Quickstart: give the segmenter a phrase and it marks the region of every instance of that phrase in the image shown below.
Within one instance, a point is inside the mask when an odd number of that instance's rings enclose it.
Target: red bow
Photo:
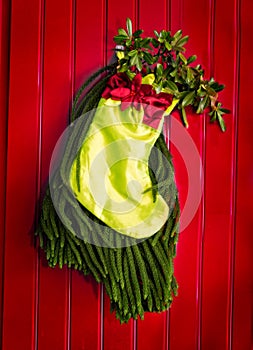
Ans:
[[[157,94],[151,85],[146,84],[142,84],[142,77],[140,73],[135,76],[132,81],[129,78],[126,73],[117,73],[110,78],[104,91],[102,95],[103,98],[115,100],[125,102],[121,104],[121,109],[124,110],[131,105],[138,110],[140,110],[141,105],[144,110],[144,114],[143,123],[147,124],[153,127],[157,128],[162,117],[163,111],[167,109],[172,102],[173,96],[169,94],[161,92],[162,93]]]

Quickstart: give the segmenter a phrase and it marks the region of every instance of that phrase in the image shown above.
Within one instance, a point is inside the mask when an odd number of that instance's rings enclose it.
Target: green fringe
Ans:
[[[128,242],[128,238],[125,238],[100,221],[92,214],[77,203],[68,185],[68,176],[73,160],[70,156],[73,148],[78,151],[85,136],[92,120],[92,114],[85,120],[80,121],[80,128],[76,128],[76,132],[71,134],[65,147],[64,155],[58,171],[55,175],[53,186],[60,190],[57,199],[60,204],[58,214],[54,207],[49,188],[47,188],[42,204],[40,220],[36,233],[39,237],[41,247],[44,251],[50,267],[54,267],[58,264],[61,269],[65,264],[70,268],[78,269],[85,275],[91,274],[97,282],[102,282],[111,300],[111,309],[122,324],[132,319],[144,319],[144,312],[158,312],[168,309],[178,288],[174,275],[173,262],[176,252],[176,245],[178,237],[178,228],[179,208],[178,197],[174,179],[174,170],[171,156],[162,133],[154,144],[158,152],[151,152],[149,163],[149,170],[152,183],[152,193],[155,201],[158,190],[171,208],[171,212],[165,225],[155,234],[150,238],[137,244],[120,248],[111,248],[100,246],[98,242],[103,242],[107,246],[111,243]],[[80,88],[73,103],[71,121],[78,119],[81,115],[95,109],[109,77],[115,73],[115,64],[102,69],[89,78]],[[94,245],[85,241],[86,234],[91,235]],[[80,238],[73,234],[74,228],[80,233]],[[94,82],[102,73],[103,77],[98,81]],[[66,228],[62,222],[60,217],[64,217]],[[84,89],[89,89],[83,98]],[[91,225],[90,220],[98,225]]]

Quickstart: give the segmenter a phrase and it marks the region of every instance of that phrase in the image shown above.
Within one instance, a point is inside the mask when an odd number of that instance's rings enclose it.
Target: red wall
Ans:
[[[130,0],[126,1],[104,0],[93,0],[89,3],[83,0],[0,0],[0,209],[0,299],[0,321],[3,350],[53,349],[92,350],[156,350],[195,350],[248,350],[252,349],[252,255],[253,241],[251,233],[253,226],[253,152],[252,85],[253,81],[252,18],[253,4],[251,0]],[[144,320],[121,326],[109,310],[109,301],[102,286],[95,283],[92,278],[86,278],[73,271],[47,268],[42,252],[38,253],[33,234],[38,214],[39,195],[47,180],[50,156],[56,141],[67,123],[73,94],[87,76],[106,63],[112,55],[113,37],[117,28],[124,25],[127,16],[132,18],[134,24],[151,34],[152,30],[170,29],[173,33],[180,28],[191,37],[187,47],[188,55],[196,53],[205,70],[207,77],[213,76],[227,87],[219,96],[231,113],[226,117],[227,133],[221,133],[216,125],[209,125],[208,118],[191,115],[189,132],[201,154],[204,170],[204,192],[200,207],[190,225],[181,233],[175,263],[175,271],[179,286],[179,294],[168,313],[146,315]],[[181,158],[174,149],[176,175],[182,205],[187,195],[187,174]]]

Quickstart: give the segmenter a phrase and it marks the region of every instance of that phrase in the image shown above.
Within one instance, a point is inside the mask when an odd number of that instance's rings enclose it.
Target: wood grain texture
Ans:
[[[72,96],[71,86],[72,82],[71,70],[72,56],[72,23],[73,19],[72,0],[65,0],[63,1],[45,2],[43,10],[44,14],[42,49],[43,71],[41,83],[42,94],[41,133],[42,137],[41,144],[41,164],[40,185],[41,193],[43,194],[48,183],[48,176],[51,157],[55,145],[62,132],[68,124],[68,119],[70,104]],[[40,257],[38,291],[38,348],[45,349],[51,348],[68,349],[70,336],[69,321],[69,272],[66,267],[61,270],[57,267],[54,269],[48,269],[47,262],[43,251],[40,251]]]

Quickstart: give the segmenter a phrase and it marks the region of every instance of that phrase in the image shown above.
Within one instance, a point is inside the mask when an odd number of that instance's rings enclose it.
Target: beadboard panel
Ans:
[[[10,1],[0,0],[0,120],[1,124],[0,157],[0,241],[2,256],[0,260],[0,316],[2,349],[63,350],[168,350],[250,350],[252,346],[252,257],[253,242],[251,231],[253,224],[251,215],[253,191],[252,142],[253,126],[250,107],[252,78],[251,65],[253,54],[250,44],[253,32],[250,14],[253,9],[251,0],[156,0],[131,0],[121,3],[114,0],[94,0],[90,3],[80,0],[14,0]],[[118,27],[125,26],[126,16],[132,19],[134,29],[141,28],[148,34],[164,28],[175,32],[180,29],[191,38],[187,44],[187,55],[196,54],[208,78],[213,76],[227,88],[220,94],[220,100],[232,112],[225,116],[227,131],[223,134],[217,126],[209,123],[208,115],[197,116],[189,110],[189,127],[186,131],[197,150],[202,163],[195,170],[197,181],[203,181],[203,193],[195,215],[180,234],[174,267],[180,290],[169,311],[158,314],[146,313],[144,321],[132,321],[122,326],[110,311],[110,302],[103,286],[98,284],[90,277],[84,277],[75,271],[48,268],[44,255],[33,236],[38,218],[40,197],[46,189],[51,155],[58,138],[68,124],[73,96],[86,78],[111,60],[114,48],[113,37]],[[193,157],[181,141],[181,147],[168,141],[172,153],[182,213],[187,202],[190,169],[185,165],[184,156]],[[176,113],[172,116],[180,121],[180,116]],[[168,132],[173,140],[173,128]]]

